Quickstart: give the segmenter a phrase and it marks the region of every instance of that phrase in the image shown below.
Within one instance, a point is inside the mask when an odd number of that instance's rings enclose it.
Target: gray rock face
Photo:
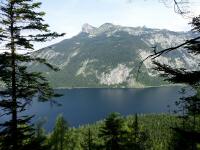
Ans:
[[[82,27],[82,32],[90,34],[94,32],[96,28],[86,23],[86,25],[85,23]]]
[[[167,30],[154,29],[143,27],[125,27],[108,23],[106,23],[98,27],[94,27],[88,24],[84,24],[80,33],[70,39],[63,40],[61,42],[42,49],[34,53],[34,55],[47,59],[52,64],[60,68],[60,72],[53,72],[41,65],[37,64],[31,64],[33,70],[44,71],[54,87],[134,87],[151,86],[165,84],[158,76],[157,72],[151,69],[153,66],[150,60],[145,61],[138,79],[136,82],[136,76],[138,65],[141,61],[143,59],[153,52],[151,47],[156,45],[159,50],[176,45],[193,36],[190,32],[175,32]],[[194,69],[198,67],[197,60],[200,59],[188,54],[181,50],[178,50],[157,59],[160,61],[176,67],[186,67],[189,69]]]

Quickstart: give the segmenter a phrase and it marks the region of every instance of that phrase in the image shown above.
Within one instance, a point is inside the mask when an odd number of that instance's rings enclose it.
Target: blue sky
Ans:
[[[52,30],[59,32],[63,32],[67,35],[63,38],[68,38],[75,35],[81,31],[81,27],[84,23],[88,23],[92,25],[97,27],[107,22],[112,23],[117,25],[128,26],[144,26],[154,28],[165,28],[170,30],[179,31],[185,31],[190,29],[188,23],[190,20],[182,17],[174,12],[173,7],[170,3],[167,7],[162,3],[158,2],[161,0],[46,0],[42,1],[42,5],[41,10],[46,11],[46,22],[50,25]],[[194,7],[194,12],[196,13],[200,7]],[[57,40],[52,43],[58,42]],[[171,1],[167,0],[165,1]]]

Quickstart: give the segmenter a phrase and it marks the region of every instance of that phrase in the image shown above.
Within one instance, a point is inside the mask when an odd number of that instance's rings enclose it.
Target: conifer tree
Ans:
[[[129,130],[126,134],[126,136],[124,142],[124,149],[130,150],[128,149],[141,150],[146,149],[148,147],[150,150],[150,146],[147,143],[148,137],[149,139],[148,134],[148,132],[141,131],[140,126],[138,120],[138,116],[139,115],[135,114],[134,121],[130,124],[129,125]]]
[[[181,118],[184,119],[182,124],[184,124],[184,128],[183,126],[174,127],[173,129],[177,136],[175,139],[180,140],[181,138],[181,142],[176,140],[175,145],[175,149],[179,148],[182,149],[197,149],[197,143],[200,143],[200,132],[197,127],[199,124],[197,117],[198,116],[200,115],[200,98],[199,94],[200,84],[200,69],[198,68],[179,68],[171,66],[168,64],[162,63],[158,61],[156,61],[156,58],[169,53],[176,50],[184,51],[190,55],[194,57],[199,57],[200,51],[200,16],[197,17],[194,17],[191,23],[192,27],[193,27],[192,31],[196,34],[194,34],[195,37],[184,42],[174,47],[172,47],[162,50],[157,50],[157,51],[153,53],[145,59],[143,61],[148,60],[146,59],[151,58],[155,66],[155,68],[153,68],[159,72],[160,72],[160,76],[164,77],[165,79],[166,80],[172,83],[179,84],[184,84],[188,86],[189,86],[190,91],[192,89],[196,94],[192,96],[186,96],[182,97],[180,102],[176,103],[183,106],[182,111],[184,111],[182,114]],[[197,61],[196,63],[199,64],[198,58]]]
[[[64,119],[62,115],[59,115],[56,120],[56,122],[55,127],[51,136],[51,139],[50,140],[52,144],[51,145],[51,149],[54,150],[64,150],[64,143],[65,135],[68,129],[68,124]]]
[[[121,140],[122,142],[123,127],[124,123],[123,119],[120,115],[119,113],[112,113],[107,117],[105,121],[105,125],[100,129],[100,134],[99,136],[103,138],[105,142],[105,146],[106,150],[118,150],[122,149],[122,145]]]
[[[0,108],[4,111],[4,115],[8,116],[6,121],[0,124],[0,137],[2,140],[0,141],[1,149],[10,150],[18,150],[23,148],[30,144],[31,138],[34,134],[30,123],[32,116],[24,116],[20,115],[27,109],[27,107],[32,101],[34,97],[38,97],[39,100],[43,101],[47,101],[52,97],[56,95],[46,79],[41,73],[37,72],[32,72],[28,71],[28,66],[24,64],[26,64],[29,62],[37,62],[42,63],[52,69],[58,70],[49,64],[43,59],[34,57],[31,53],[34,49],[33,42],[44,42],[55,38],[64,35],[52,32],[48,29],[49,25],[44,23],[43,17],[45,13],[38,10],[41,6],[41,2],[34,2],[34,0],[2,0],[0,3],[0,38],[1,50],[3,50],[0,54],[0,79],[4,86],[3,90],[0,91]],[[22,54],[18,53],[22,50],[28,53]]]
[[[81,146],[82,146],[84,150],[94,150],[95,149],[95,145],[93,139],[94,141],[93,136],[93,134],[90,128],[89,128],[87,132],[87,133],[84,134],[84,140],[81,144]]]

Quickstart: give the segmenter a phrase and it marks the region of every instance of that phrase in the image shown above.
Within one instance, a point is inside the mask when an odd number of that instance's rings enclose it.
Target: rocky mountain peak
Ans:
[[[98,28],[112,28],[116,26],[111,23],[105,23]]]
[[[97,29],[93,26],[87,23],[85,23],[82,27],[82,32],[90,34],[91,33],[95,31],[93,30]]]
[[[155,86],[167,84],[160,79],[159,78],[157,72],[151,69],[153,66],[151,60],[145,61],[141,71],[141,77],[137,82],[135,71],[137,69],[140,62],[152,53],[152,49],[150,47],[157,45],[159,49],[163,49],[178,45],[184,41],[191,38],[193,35],[186,32],[174,32],[167,30],[155,29],[143,27],[129,27],[110,24],[112,23],[106,23],[98,27],[94,27],[88,24],[84,24],[82,30],[83,34],[79,34],[70,39],[63,40],[62,42],[44,48],[40,51],[37,51],[34,56],[44,58],[48,60],[48,62],[60,68],[60,71],[55,73],[46,68],[38,64],[30,64],[33,70],[39,70],[43,71],[50,81],[53,87],[127,87]],[[158,61],[162,63],[166,63],[171,66],[175,66],[179,68],[185,67],[194,69],[200,66],[195,62],[200,58],[196,58],[192,55],[188,54],[180,50],[161,57]]]
[[[98,28],[91,25],[87,23],[85,23],[82,27],[82,32],[87,33],[91,35],[101,34],[102,33],[109,32],[110,30],[114,30],[116,26],[111,23],[105,23],[99,27]]]
[[[114,25],[110,23],[106,23],[102,25],[97,29],[100,30],[98,31],[105,32],[115,29],[115,25]]]

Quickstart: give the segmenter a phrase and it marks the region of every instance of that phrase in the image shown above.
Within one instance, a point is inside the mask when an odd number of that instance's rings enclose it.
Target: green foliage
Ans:
[[[102,150],[106,149],[106,146],[111,146],[107,143],[113,138],[115,139],[117,134],[117,141],[123,150],[129,150],[133,148],[140,150],[142,149],[149,150],[168,150],[170,145],[171,145],[170,141],[171,141],[173,137],[173,133],[171,127],[177,124],[181,124],[181,120],[180,120],[174,116],[162,114],[142,115],[133,116],[129,116],[125,118],[118,114],[112,114],[105,119],[94,124],[89,125],[81,126],[77,128],[70,128],[66,131],[64,141],[64,146],[65,150],[89,150],[89,146],[93,150]],[[106,125],[106,120],[109,125],[115,123],[119,124],[114,126]],[[50,141],[51,136],[49,136],[47,141]],[[111,135],[115,133],[115,137]],[[121,135],[118,134],[120,131]],[[53,133],[49,134],[52,135]],[[90,130],[90,135],[89,133]],[[53,144],[55,143],[50,143]]]
[[[51,149],[54,150],[64,150],[64,145],[65,135],[68,129],[68,125],[66,121],[64,119],[62,115],[59,115],[56,120],[55,128],[54,128],[53,132],[50,137],[50,141]]]
[[[107,117],[105,121],[105,125],[100,129],[100,134],[99,136],[104,139],[105,143],[105,146],[107,150],[118,150],[122,148],[122,136],[124,131],[123,130],[124,123],[123,118],[119,115],[121,114],[116,113],[112,113]]]
[[[1,149],[6,150],[16,150],[29,149],[33,148],[33,144],[35,149],[41,149],[40,145],[42,140],[35,138],[34,134],[34,130],[31,124],[30,124],[32,116],[23,116],[21,113],[25,111],[32,102],[33,98],[37,98],[42,101],[46,101],[55,96],[53,89],[50,86],[46,78],[39,72],[32,72],[28,71],[28,66],[24,64],[31,62],[35,62],[42,63],[51,69],[56,70],[53,66],[47,63],[45,59],[38,58],[34,56],[30,53],[34,49],[33,42],[44,42],[53,39],[57,37],[62,36],[54,32],[50,32],[48,28],[49,26],[44,23],[43,17],[45,13],[37,10],[40,8],[41,2],[34,2],[31,0],[4,0],[0,2],[0,35],[1,49],[8,51],[0,53],[0,80],[4,85],[4,89],[0,89],[0,107],[3,111],[3,115],[7,115],[10,120],[6,120],[5,122],[0,124],[0,137],[3,139],[0,141]],[[22,50],[28,53],[24,54],[18,53]],[[28,36],[27,33],[31,33]]]
[[[128,127],[128,128],[124,142],[123,148],[128,150],[130,149],[141,150],[149,148],[150,150],[151,144],[151,143],[146,141],[150,140],[149,139],[148,132],[147,130],[143,131],[141,131],[140,126],[138,122],[138,118],[137,114],[135,114],[135,118],[133,119],[135,119],[131,125],[129,122]]]
[[[81,144],[82,148],[85,150],[95,150],[100,149],[100,146],[96,143],[95,142],[97,139],[97,137],[95,137],[93,132],[92,132],[90,128],[88,128],[88,132],[87,130],[85,134],[84,132],[84,140]]]
[[[174,131],[174,137],[171,145],[174,145],[174,149],[189,149],[187,150],[193,149],[195,150],[200,143],[200,134],[199,130],[197,130],[198,125],[198,120],[200,113],[200,99],[199,94],[200,76],[200,72],[199,67],[195,68],[185,68],[187,67],[178,68],[174,65],[173,67],[168,64],[164,63],[160,63],[159,61],[154,61],[155,66],[156,64],[155,70],[159,71],[160,72],[160,76],[166,78],[164,79],[168,81],[177,84],[177,83],[182,84],[186,84],[193,90],[197,92],[193,95],[185,96],[185,90],[180,91],[183,95],[183,97],[177,102],[178,108],[178,112],[182,112],[178,115],[182,120],[182,125],[177,126],[173,127]],[[175,50],[179,50],[181,48],[189,54],[193,54],[193,57],[198,57],[199,53],[200,45],[200,23],[199,25],[200,20],[200,16],[196,17],[194,17],[191,23],[193,30],[196,34],[196,37],[193,38],[182,43],[177,46],[165,49],[158,52],[153,55],[152,57],[156,58],[162,55]],[[197,60],[196,64],[199,64],[198,60]]]

